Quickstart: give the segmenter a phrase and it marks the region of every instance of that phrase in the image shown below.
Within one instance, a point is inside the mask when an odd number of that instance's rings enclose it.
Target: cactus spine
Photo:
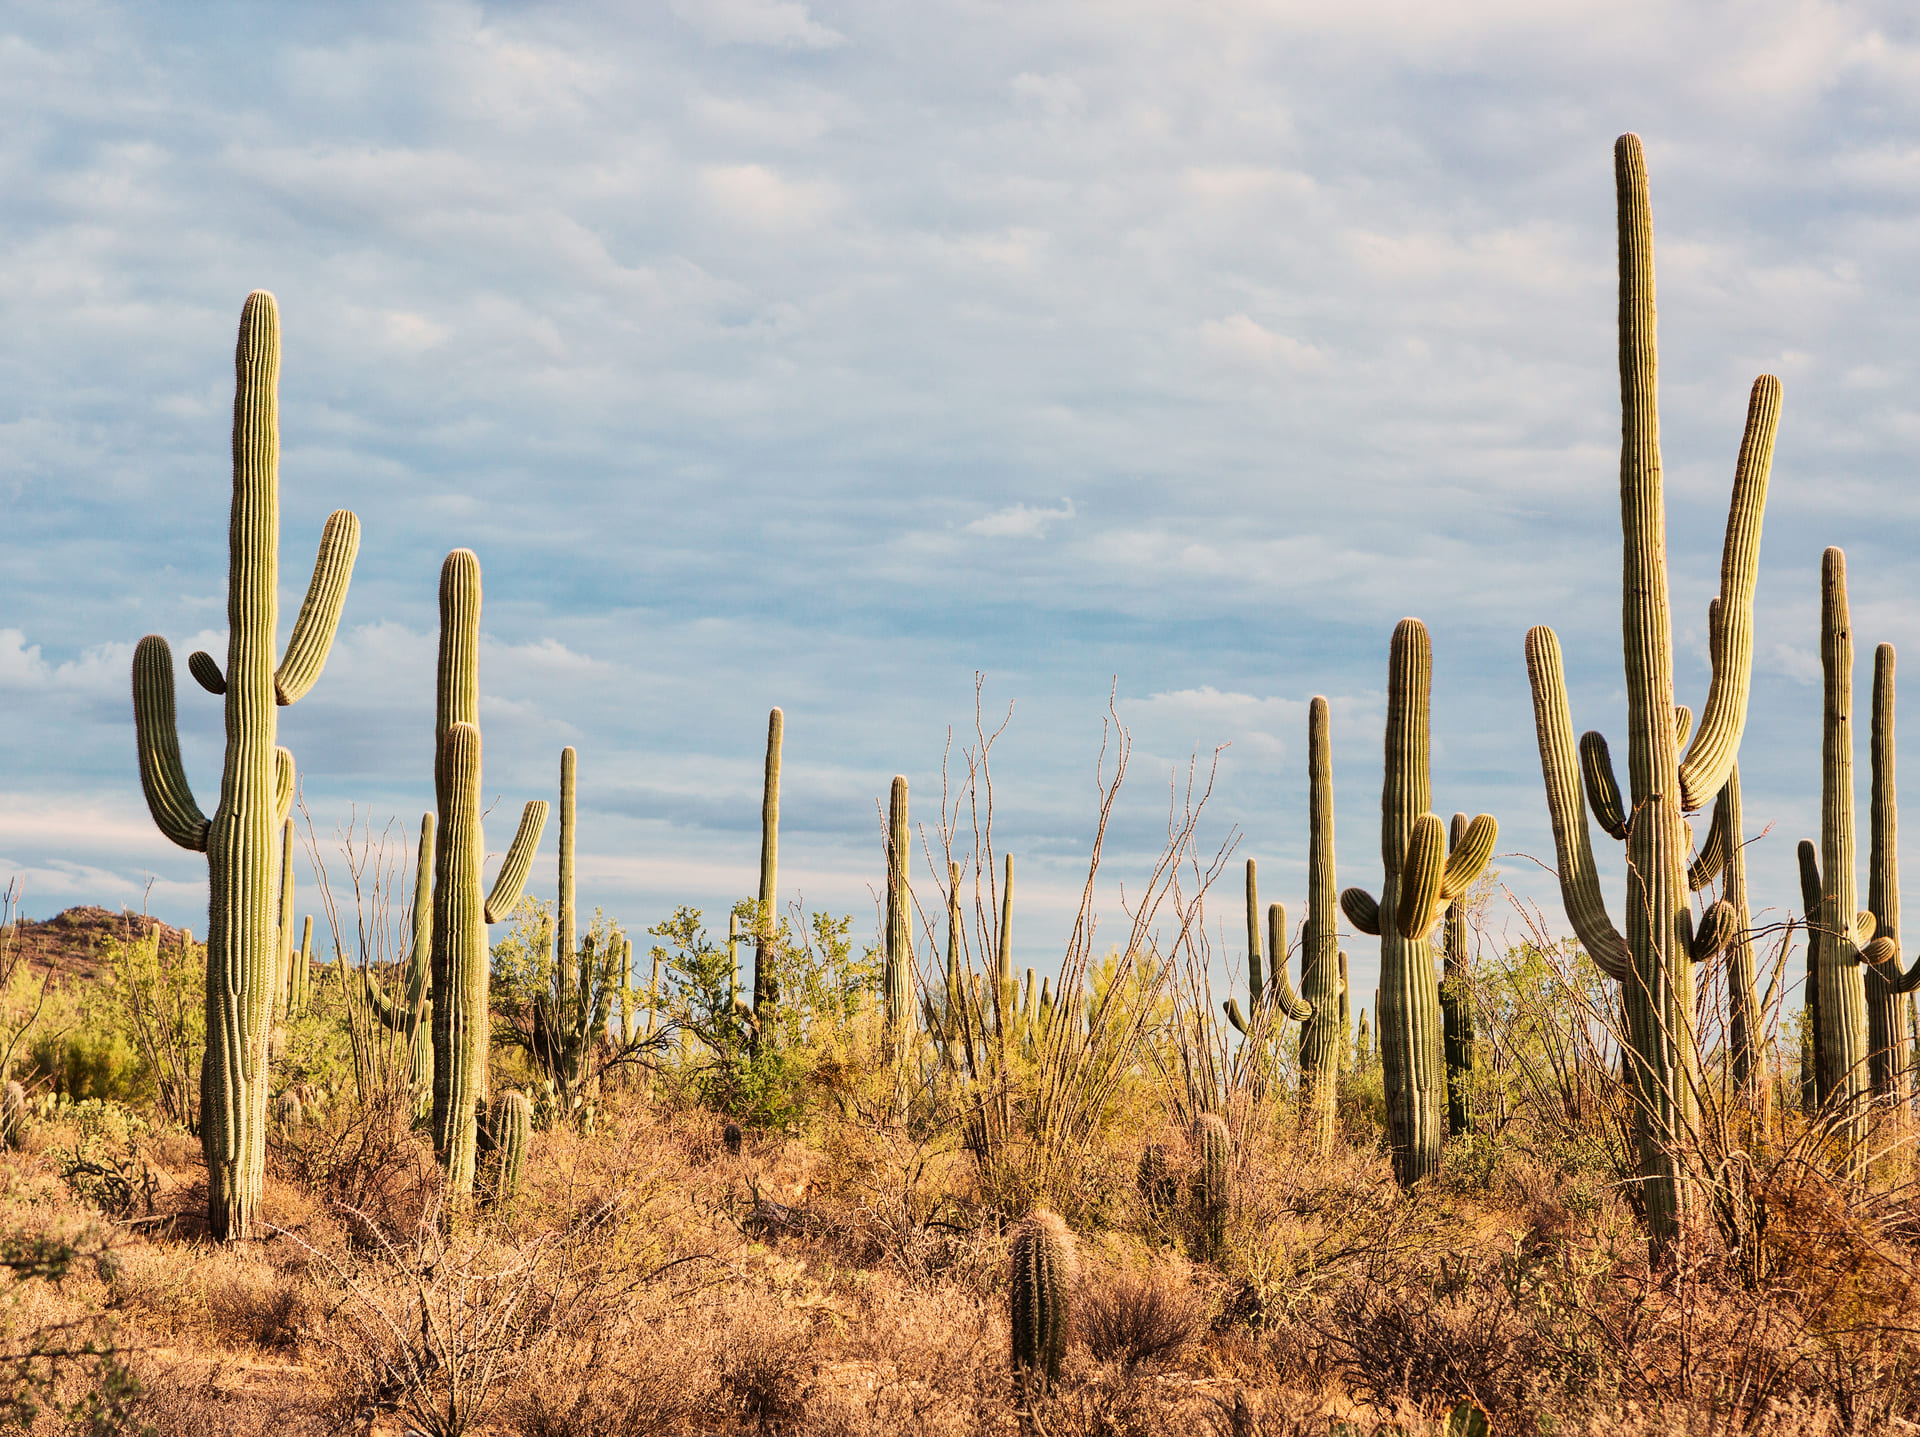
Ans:
[[[447,1171],[448,1194],[456,1210],[470,1198],[474,1181],[478,1114],[485,1097],[489,1029],[487,1000],[489,967],[487,925],[505,918],[518,901],[549,809],[541,799],[529,802],[491,893],[482,899],[481,872],[485,850],[481,822],[481,735],[478,726],[478,644],[482,577],[477,557],[470,550],[454,550],[444,562],[440,584],[440,641],[436,703],[436,788],[439,812],[433,887],[431,1011],[434,1056],[432,1126],[436,1152]]]
[[[1752,661],[1752,603],[1767,482],[1780,398],[1779,381],[1763,375],[1752,388],[1722,554],[1718,629],[1710,646],[1715,661],[1706,707],[1683,758],[1675,719],[1672,644],[1657,406],[1657,357],[1651,215],[1643,150],[1637,136],[1624,135],[1615,145],[1619,265],[1619,361],[1622,403],[1623,641],[1628,702],[1630,805],[1601,819],[1624,829],[1629,877],[1624,937],[1606,914],[1594,865],[1557,636],[1543,625],[1528,632],[1526,652],[1560,883],[1568,916],[1591,958],[1625,987],[1640,1166],[1654,1248],[1664,1255],[1692,1198],[1685,1149],[1695,1124],[1697,1061],[1693,1023],[1693,950],[1682,812],[1697,809],[1719,792],[1735,759],[1746,715]],[[1618,793],[1608,765],[1605,785]]]
[[[1469,990],[1468,927],[1464,905],[1457,900],[1449,905],[1445,919],[1441,998],[1447,1079],[1449,1135],[1458,1136],[1468,1133],[1472,1128],[1471,1077],[1476,1060],[1474,1023]],[[1470,823],[1464,812],[1453,815],[1449,849],[1456,852],[1466,837]]]
[[[1011,1358],[1019,1394],[1042,1390],[1058,1380],[1071,1320],[1071,1287],[1074,1261],[1072,1239],[1062,1219],[1047,1211],[1035,1211],[1021,1222],[1012,1242],[1010,1293]]]
[[[887,846],[886,931],[883,978],[885,1044],[896,1065],[905,1059],[913,1021],[912,992],[912,949],[909,913],[908,854],[908,784],[904,776],[895,776],[891,786]]]
[[[756,959],[753,1004],[757,1015],[780,1001],[772,957],[771,941],[777,925],[776,918],[780,781],[784,722],[783,711],[777,707],[770,710],[763,785],[762,834],[757,921]]]
[[[1447,905],[1469,888],[1488,864],[1497,835],[1497,822],[1484,813],[1471,821],[1450,855],[1439,819],[1429,811],[1431,647],[1427,629],[1411,617],[1397,625],[1390,650],[1382,819],[1383,885],[1378,903],[1360,889],[1347,889],[1340,900],[1350,922],[1381,940],[1381,984],[1376,999],[1377,1040],[1384,1071],[1390,1137],[1396,1178],[1404,1187],[1438,1170],[1445,1131],[1443,1105],[1448,1085],[1439,984],[1429,933]]]
[[[1302,1030],[1300,1050],[1303,1120],[1322,1156],[1331,1152],[1335,1137],[1338,1073],[1343,1061],[1347,1029],[1344,952],[1339,951],[1329,708],[1326,698],[1316,695],[1310,703],[1308,720],[1309,830],[1307,913],[1303,937],[1301,997],[1310,1011]]]
[[[155,823],[173,843],[208,856],[210,901],[207,937],[207,1041],[202,1070],[201,1138],[208,1168],[209,1228],[216,1241],[248,1238],[264,1178],[267,1043],[278,963],[273,897],[273,856],[283,797],[291,802],[291,763],[276,746],[276,708],[297,702],[318,678],[329,652],[357,553],[359,522],[349,511],[335,511],[325,526],[313,577],[285,652],[276,659],[279,503],[277,387],[281,348],[277,307],[271,294],[256,290],[246,301],[239,327],[232,448],[233,476],[229,531],[228,652],[224,674],[211,656],[195,653],[188,666],[206,689],[224,696],[226,743],[219,804],[210,820],[197,806],[181,762],[176,729],[172,657],[164,637],[143,637],[133,657],[133,691],[141,783]]]

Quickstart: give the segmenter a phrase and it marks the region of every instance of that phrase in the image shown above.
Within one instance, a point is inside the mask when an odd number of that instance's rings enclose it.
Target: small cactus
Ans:
[[[500,1093],[494,1104],[488,1123],[495,1160],[494,1199],[496,1203],[510,1202],[520,1193],[524,1175],[524,1164],[532,1128],[532,1104],[524,1094],[515,1089]]]
[[[1199,1223],[1202,1254],[1206,1260],[1217,1261],[1225,1251],[1227,1222],[1231,1206],[1231,1139],[1225,1123],[1218,1115],[1205,1114],[1194,1123],[1193,1136],[1198,1164],[1194,1181],[1194,1195]]]
[[[1017,1384],[1023,1392],[1036,1386],[1042,1389],[1058,1380],[1071,1320],[1071,1288],[1074,1261],[1073,1240],[1063,1221],[1051,1212],[1036,1210],[1021,1222],[1012,1243],[1010,1293],[1011,1354]]]
[[[1167,1150],[1163,1144],[1156,1142],[1148,1145],[1142,1152],[1137,1169],[1137,1189],[1148,1210],[1157,1217],[1164,1216],[1176,1206],[1177,1186],[1169,1164]]]
[[[741,1153],[743,1136],[741,1126],[736,1121],[730,1121],[725,1124],[722,1134],[724,1148],[729,1155],[737,1156]]]

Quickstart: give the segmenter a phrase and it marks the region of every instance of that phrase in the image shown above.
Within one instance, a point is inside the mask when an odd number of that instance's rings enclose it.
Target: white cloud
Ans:
[[[1063,498],[1059,506],[1054,508],[1030,506],[1021,501],[965,524],[963,532],[988,537],[1042,538],[1051,524],[1076,517],[1075,506],[1070,498]]]

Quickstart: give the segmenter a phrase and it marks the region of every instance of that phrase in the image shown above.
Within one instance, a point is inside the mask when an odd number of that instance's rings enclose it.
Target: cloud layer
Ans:
[[[1305,701],[1333,697],[1342,881],[1374,885],[1385,642],[1400,615],[1421,614],[1435,632],[1435,805],[1498,813],[1505,850],[1550,855],[1519,645],[1531,622],[1561,631],[1580,727],[1621,723],[1610,141],[1628,127],[1647,136],[1659,237],[1664,431],[1682,692],[1705,693],[1704,621],[1748,383],[1774,371],[1787,391],[1763,561],[1753,716],[1744,761],[1759,903],[1793,904],[1792,844],[1818,822],[1818,553],[1848,546],[1859,644],[1920,639],[1912,547],[1920,47],[1894,4],[1607,5],[821,3],[728,0],[671,6],[341,5],[323,11],[20,4],[0,24],[1,491],[10,522],[0,557],[0,871],[26,874],[28,911],[139,900],[198,927],[200,860],[168,847],[143,816],[132,759],[126,655],[151,630],[187,649],[222,643],[232,327],[249,288],[274,289],[284,318],[282,604],[289,623],[325,513],[352,506],[366,533],[340,645],[314,694],[282,717],[322,836],[354,806],[414,823],[428,801],[435,572],[448,548],[472,546],[485,564],[487,786],[508,804],[552,791],[560,746],[580,747],[587,900],[644,926],[684,900],[714,910],[752,889],[765,710],[787,709],[786,873],[809,903],[867,912],[880,873],[875,805],[897,771],[932,818],[948,728],[971,732],[975,671],[1015,717],[995,756],[998,842],[1024,858],[1023,936],[1039,963],[1059,949],[1092,826],[1094,765],[1109,691],[1136,734],[1134,781],[1110,860],[1132,882],[1163,829],[1167,773],[1224,742],[1212,835],[1238,825],[1277,898],[1303,886]],[[218,706],[185,693],[182,748],[205,803],[219,780]],[[1551,898],[1534,866],[1505,860],[1522,894]]]

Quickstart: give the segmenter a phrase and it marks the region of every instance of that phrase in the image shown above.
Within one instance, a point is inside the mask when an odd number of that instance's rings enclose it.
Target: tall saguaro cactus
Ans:
[[[1311,1012],[1302,1029],[1300,1051],[1303,1117],[1321,1154],[1330,1153],[1335,1139],[1338,1074],[1345,1044],[1344,955],[1339,952],[1329,705],[1323,696],[1311,699],[1308,718],[1309,830],[1307,913],[1303,932],[1301,996]]]
[[[624,995],[625,977],[616,985],[614,975],[621,971],[621,954],[595,951],[595,938],[590,934],[584,953],[576,945],[577,910],[575,872],[577,753],[570,745],[561,754],[556,954],[553,990],[537,1001],[534,1053],[571,1111],[583,1111],[587,1091],[593,1082],[592,1055],[605,1036],[617,987]]]
[[[150,634],[135,648],[132,688],[142,786],[155,823],[171,841],[208,857],[210,901],[207,937],[207,1042],[202,1071],[201,1137],[207,1165],[210,1233],[219,1241],[248,1238],[264,1178],[267,1044],[278,962],[274,901],[275,841],[292,792],[290,755],[276,748],[277,708],[295,703],[316,682],[331,648],[358,547],[359,521],[350,511],[338,510],[326,522],[311,582],[284,653],[276,656],[279,502],[277,389],[282,345],[274,296],[257,290],[244,303],[237,344],[229,536],[228,649],[224,671],[208,654],[194,653],[188,668],[207,690],[224,697],[226,743],[218,807],[209,819],[198,806],[184,771],[178,745],[171,652],[164,638]]]
[[[436,1152],[447,1171],[449,1197],[457,1208],[471,1196],[475,1170],[478,1106],[486,1099],[489,953],[487,926],[506,917],[519,900],[549,808],[544,800],[530,801],[491,892],[482,900],[481,875],[485,851],[481,822],[481,737],[478,725],[478,644],[482,578],[477,556],[463,548],[447,555],[440,579],[440,640],[436,702],[436,782],[439,810],[433,889],[431,1012],[434,1056],[432,1126]]]
[[[1910,1085],[1913,1063],[1907,1038],[1909,997],[1920,984],[1920,959],[1908,971],[1901,971],[1897,796],[1894,749],[1896,653],[1893,645],[1883,643],[1876,648],[1872,701],[1870,846],[1868,908],[1875,921],[1875,935],[1862,955],[1869,961],[1865,984],[1868,1012],[1868,1058],[1871,1089],[1878,1099],[1905,1099]]]
[[[1396,1178],[1404,1187],[1438,1170],[1444,1140],[1447,1081],[1440,989],[1429,933],[1450,903],[1469,888],[1489,862],[1498,832],[1496,820],[1483,813],[1472,820],[1449,856],[1441,821],[1431,812],[1430,755],[1431,644],[1422,622],[1408,617],[1395,628],[1390,651],[1382,817],[1383,885],[1378,903],[1362,889],[1351,888],[1342,893],[1342,909],[1358,929],[1381,939],[1381,982],[1376,1001],[1375,1026],[1385,1080],[1390,1139]]]
[[[756,946],[753,1006],[757,1015],[779,1001],[778,987],[770,946],[776,923],[780,786],[784,721],[783,711],[777,707],[770,710],[763,786],[762,837],[757,915],[761,930]]]
[[[1713,800],[1731,772],[1746,718],[1752,659],[1752,609],[1764,504],[1780,401],[1779,381],[1764,375],[1753,384],[1724,540],[1712,680],[1701,720],[1683,756],[1675,710],[1672,642],[1657,404],[1657,355],[1651,213],[1643,149],[1631,133],[1615,143],[1619,265],[1619,360],[1622,406],[1623,641],[1628,703],[1630,805],[1622,805],[1603,744],[1587,746],[1598,780],[1593,786],[1604,826],[1627,844],[1626,934],[1606,914],[1594,864],[1558,641],[1552,629],[1538,625],[1527,634],[1526,653],[1563,902],[1577,934],[1596,964],[1623,983],[1636,1102],[1639,1160],[1654,1246],[1664,1252],[1691,1200],[1686,1152],[1696,1118],[1696,1042],[1693,1027],[1693,962],[1704,955],[1693,927],[1686,877],[1687,837],[1682,815]],[[1704,932],[1730,933],[1731,915],[1723,912]]]

